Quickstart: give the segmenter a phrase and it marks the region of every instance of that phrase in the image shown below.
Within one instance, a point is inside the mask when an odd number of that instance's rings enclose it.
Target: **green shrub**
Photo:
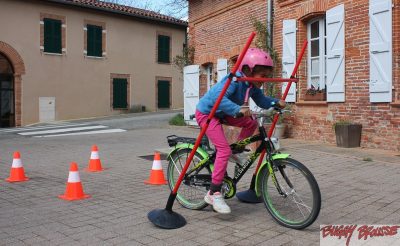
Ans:
[[[335,130],[336,125],[349,125],[353,124],[352,121],[346,119],[342,119],[336,122],[332,125],[332,129]]]
[[[184,120],[184,118],[183,114],[178,114],[176,115],[169,120],[169,124],[172,125],[181,126],[185,126],[186,124]]]

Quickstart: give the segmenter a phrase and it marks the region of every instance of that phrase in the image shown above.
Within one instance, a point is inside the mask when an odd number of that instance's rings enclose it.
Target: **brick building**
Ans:
[[[266,23],[269,15],[272,22],[273,45],[282,62],[275,67],[285,76],[291,73],[293,66],[304,40],[308,40],[308,47],[297,74],[301,81],[292,90],[286,101],[292,102],[294,114],[289,124],[289,133],[292,138],[315,140],[322,142],[335,143],[335,136],[332,126],[336,121],[347,120],[363,124],[361,146],[400,151],[400,0],[337,0],[333,1],[319,0],[277,0],[273,1],[251,0],[219,1],[208,0],[198,1],[189,1],[189,23],[191,44],[195,47],[195,64],[199,64],[204,69],[211,66],[217,70],[217,60],[221,58],[232,60],[239,52],[253,28],[250,20],[252,16]],[[306,98],[306,91],[312,85],[317,88],[325,89],[323,99]],[[201,96],[207,88],[204,81],[200,81]]]
[[[81,118],[118,114],[145,107],[147,111],[156,111],[162,109],[183,108],[182,90],[182,77],[180,71],[173,66],[173,57],[182,54],[182,48],[186,40],[187,22],[153,12],[121,5],[92,0],[0,0],[0,127],[20,126],[40,122]]]

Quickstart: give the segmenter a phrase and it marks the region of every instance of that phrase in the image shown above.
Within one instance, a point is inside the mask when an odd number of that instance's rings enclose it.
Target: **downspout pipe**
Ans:
[[[269,35],[269,39],[267,40],[268,44],[268,46],[272,48],[273,47],[272,36],[272,21],[271,23],[272,15],[272,9],[273,0],[267,0],[267,31]]]

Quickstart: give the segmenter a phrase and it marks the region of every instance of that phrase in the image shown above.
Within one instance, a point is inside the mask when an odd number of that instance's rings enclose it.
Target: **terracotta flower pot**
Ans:
[[[325,101],[326,99],[326,93],[316,93],[315,95],[307,94],[305,94],[305,96],[304,100],[307,101]]]

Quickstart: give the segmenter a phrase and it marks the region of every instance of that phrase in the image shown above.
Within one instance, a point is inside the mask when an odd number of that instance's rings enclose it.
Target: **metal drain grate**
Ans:
[[[154,159],[154,155],[145,155],[143,156],[138,156],[138,157],[149,161],[153,161]],[[160,153],[160,159],[162,160],[166,160],[167,158],[167,154],[164,154]]]

